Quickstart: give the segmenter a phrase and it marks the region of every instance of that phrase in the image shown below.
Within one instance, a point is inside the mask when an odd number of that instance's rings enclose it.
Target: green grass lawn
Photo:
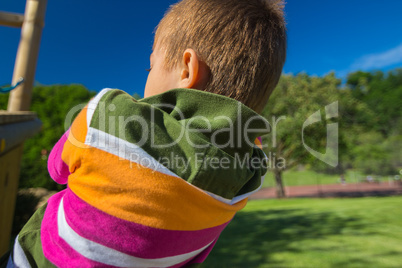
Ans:
[[[286,187],[287,186],[312,185],[323,184],[336,184],[340,183],[340,175],[333,175],[318,173],[311,170],[303,170],[299,171],[293,170],[288,170],[283,173],[283,179]],[[355,183],[362,182],[366,176],[356,171],[348,170],[345,175],[346,183]],[[272,172],[269,171],[266,176],[264,182],[263,187],[275,187],[275,180]],[[390,178],[386,177],[375,176],[376,181],[382,181],[386,182]]]
[[[260,200],[250,201],[246,208],[240,212],[222,234],[218,242],[203,267],[329,267],[333,268],[344,267],[402,267],[402,196],[393,197],[342,199],[299,199],[277,200]]]

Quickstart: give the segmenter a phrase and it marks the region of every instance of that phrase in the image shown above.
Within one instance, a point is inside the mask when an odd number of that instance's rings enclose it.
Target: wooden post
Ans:
[[[5,26],[21,28],[23,24],[24,16],[20,14],[12,13],[0,12],[0,25]]]
[[[8,105],[8,112],[28,111],[30,107],[35,73],[39,50],[40,41],[44,22],[47,0],[27,0],[22,25],[21,36],[16,59],[12,83],[14,84],[18,82],[20,78],[24,78],[24,83],[11,92]],[[8,250],[10,245],[10,233],[13,220],[15,204],[17,194],[21,160],[23,151],[23,141],[21,141],[7,152],[3,152],[7,147],[8,139],[0,136],[0,239],[0,256]],[[20,27],[22,17],[16,14],[0,12],[0,25],[16,27]],[[24,131],[33,135],[35,129],[28,129],[24,130],[17,130],[17,132]],[[4,123],[13,123],[7,119]],[[0,115],[3,118],[8,115]]]
[[[32,95],[32,91],[36,67],[39,51],[40,41],[44,22],[47,0],[27,0],[23,23],[21,33],[21,37],[17,54],[12,81],[13,84],[17,83],[21,77],[24,78],[24,83],[11,92],[8,105],[8,111],[12,112],[19,111],[28,111],[30,107]]]

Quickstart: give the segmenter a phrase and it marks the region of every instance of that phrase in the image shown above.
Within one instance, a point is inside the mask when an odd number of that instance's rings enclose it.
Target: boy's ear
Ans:
[[[183,88],[195,88],[195,85],[202,79],[199,68],[200,68],[200,62],[198,57],[195,51],[194,50],[189,48],[184,51],[182,59],[182,67],[180,71],[180,87]]]

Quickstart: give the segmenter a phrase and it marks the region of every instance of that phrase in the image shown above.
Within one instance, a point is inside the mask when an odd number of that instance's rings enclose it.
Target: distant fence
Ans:
[[[311,172],[302,171],[288,174],[284,174],[283,179],[286,195],[288,197],[348,197],[371,196],[397,195],[402,194],[402,183],[400,175],[390,176],[365,176],[357,172],[349,172],[342,177],[341,175],[328,175]],[[253,199],[266,198],[276,198],[276,184],[271,174],[267,174],[263,189],[252,196]]]

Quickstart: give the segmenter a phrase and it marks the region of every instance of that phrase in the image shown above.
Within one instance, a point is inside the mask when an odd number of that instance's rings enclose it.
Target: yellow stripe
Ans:
[[[133,163],[130,168],[130,162],[117,157],[101,150],[92,147],[87,149],[77,148],[78,152],[74,152],[84,158],[78,168],[69,178],[69,186],[71,190],[87,203],[109,214],[125,220],[156,228],[170,230],[199,230],[214,227],[230,221],[234,214],[246,205],[247,199],[233,205],[228,205],[216,200],[197,188],[189,184],[182,179],[160,173]]]

